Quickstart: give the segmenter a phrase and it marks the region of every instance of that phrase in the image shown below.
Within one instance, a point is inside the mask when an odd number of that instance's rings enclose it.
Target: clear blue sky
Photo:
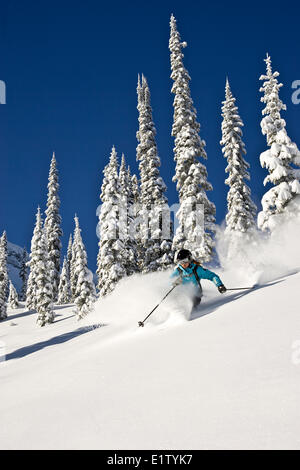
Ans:
[[[135,157],[137,121],[136,98],[137,73],[144,73],[150,85],[154,118],[157,130],[157,142],[162,163],[161,172],[167,184],[170,204],[177,201],[175,186],[171,180],[174,173],[173,140],[170,134],[173,114],[168,43],[170,14],[174,13],[182,39],[188,42],[185,52],[185,65],[191,76],[191,91],[201,125],[201,136],[207,143],[209,181],[213,184],[215,190],[208,195],[216,203],[218,223],[224,219],[226,207],[225,162],[220,149],[221,123],[220,109],[227,74],[245,126],[244,135],[252,175],[251,188],[254,200],[258,205],[264,190],[262,182],[266,173],[259,166],[259,155],[267,146],[260,130],[261,108],[258,77],[265,71],[264,59],[267,51],[271,56],[274,68],[280,72],[280,80],[285,83],[280,96],[289,108],[284,116],[290,137],[300,145],[300,105],[293,105],[291,83],[300,78],[299,47],[299,4],[287,1],[280,5],[273,2],[218,2],[162,1],[140,2],[60,1],[2,1],[0,7],[0,79],[7,83],[7,105],[0,105],[0,150],[1,162],[0,181],[1,201],[0,230],[7,230],[9,241],[29,248],[37,206],[45,210],[48,173],[52,152],[55,151],[59,167],[61,208],[64,235],[63,242],[65,252],[69,234],[73,229],[74,212],[78,214],[91,268],[95,270],[97,250],[96,214],[103,171],[114,143],[119,154],[124,153],[133,171],[137,170]]]

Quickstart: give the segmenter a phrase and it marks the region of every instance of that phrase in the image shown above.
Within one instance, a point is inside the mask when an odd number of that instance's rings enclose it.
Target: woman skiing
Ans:
[[[190,251],[185,249],[180,249],[177,253],[174,260],[177,266],[174,272],[172,273],[171,278],[175,278],[173,285],[192,283],[196,286],[197,289],[193,298],[193,308],[197,307],[200,304],[202,296],[202,288],[200,280],[203,279],[207,279],[213,282],[216,286],[221,294],[226,293],[226,288],[217,274],[204,268],[198,264],[192,259],[192,255]]]

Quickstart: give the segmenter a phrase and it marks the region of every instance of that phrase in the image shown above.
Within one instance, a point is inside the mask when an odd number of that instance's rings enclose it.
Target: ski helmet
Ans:
[[[175,262],[181,262],[187,260],[185,261],[190,261],[192,257],[192,255],[190,251],[186,249],[180,249],[177,253],[175,257]]]

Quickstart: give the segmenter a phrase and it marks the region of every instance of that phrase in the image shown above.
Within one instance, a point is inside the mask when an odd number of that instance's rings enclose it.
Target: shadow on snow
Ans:
[[[250,294],[255,291],[271,286],[275,285],[284,281],[284,278],[276,281],[269,283],[265,285],[259,285],[255,286],[250,290],[245,291],[241,291],[219,299],[214,299],[210,301],[204,301],[198,309],[192,312],[190,317],[190,321],[192,321],[214,312],[220,307],[226,304],[243,297]]]
[[[35,311],[33,310],[25,310],[25,311],[18,313],[10,315],[7,316],[1,323],[7,322],[11,320],[27,316],[34,314],[35,314]]]
[[[47,347],[56,345],[64,343],[83,334],[90,332],[97,328],[102,327],[107,325],[105,324],[97,324],[87,327],[82,327],[68,333],[65,333],[60,335],[38,343],[18,349],[15,351],[6,355],[6,361],[13,359],[18,359],[26,356],[41,350]]]

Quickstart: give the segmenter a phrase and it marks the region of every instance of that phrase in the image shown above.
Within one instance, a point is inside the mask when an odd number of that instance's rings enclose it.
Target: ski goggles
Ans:
[[[190,263],[191,260],[188,258],[184,258],[186,259],[180,260],[178,262],[180,265],[182,264],[185,264]]]

